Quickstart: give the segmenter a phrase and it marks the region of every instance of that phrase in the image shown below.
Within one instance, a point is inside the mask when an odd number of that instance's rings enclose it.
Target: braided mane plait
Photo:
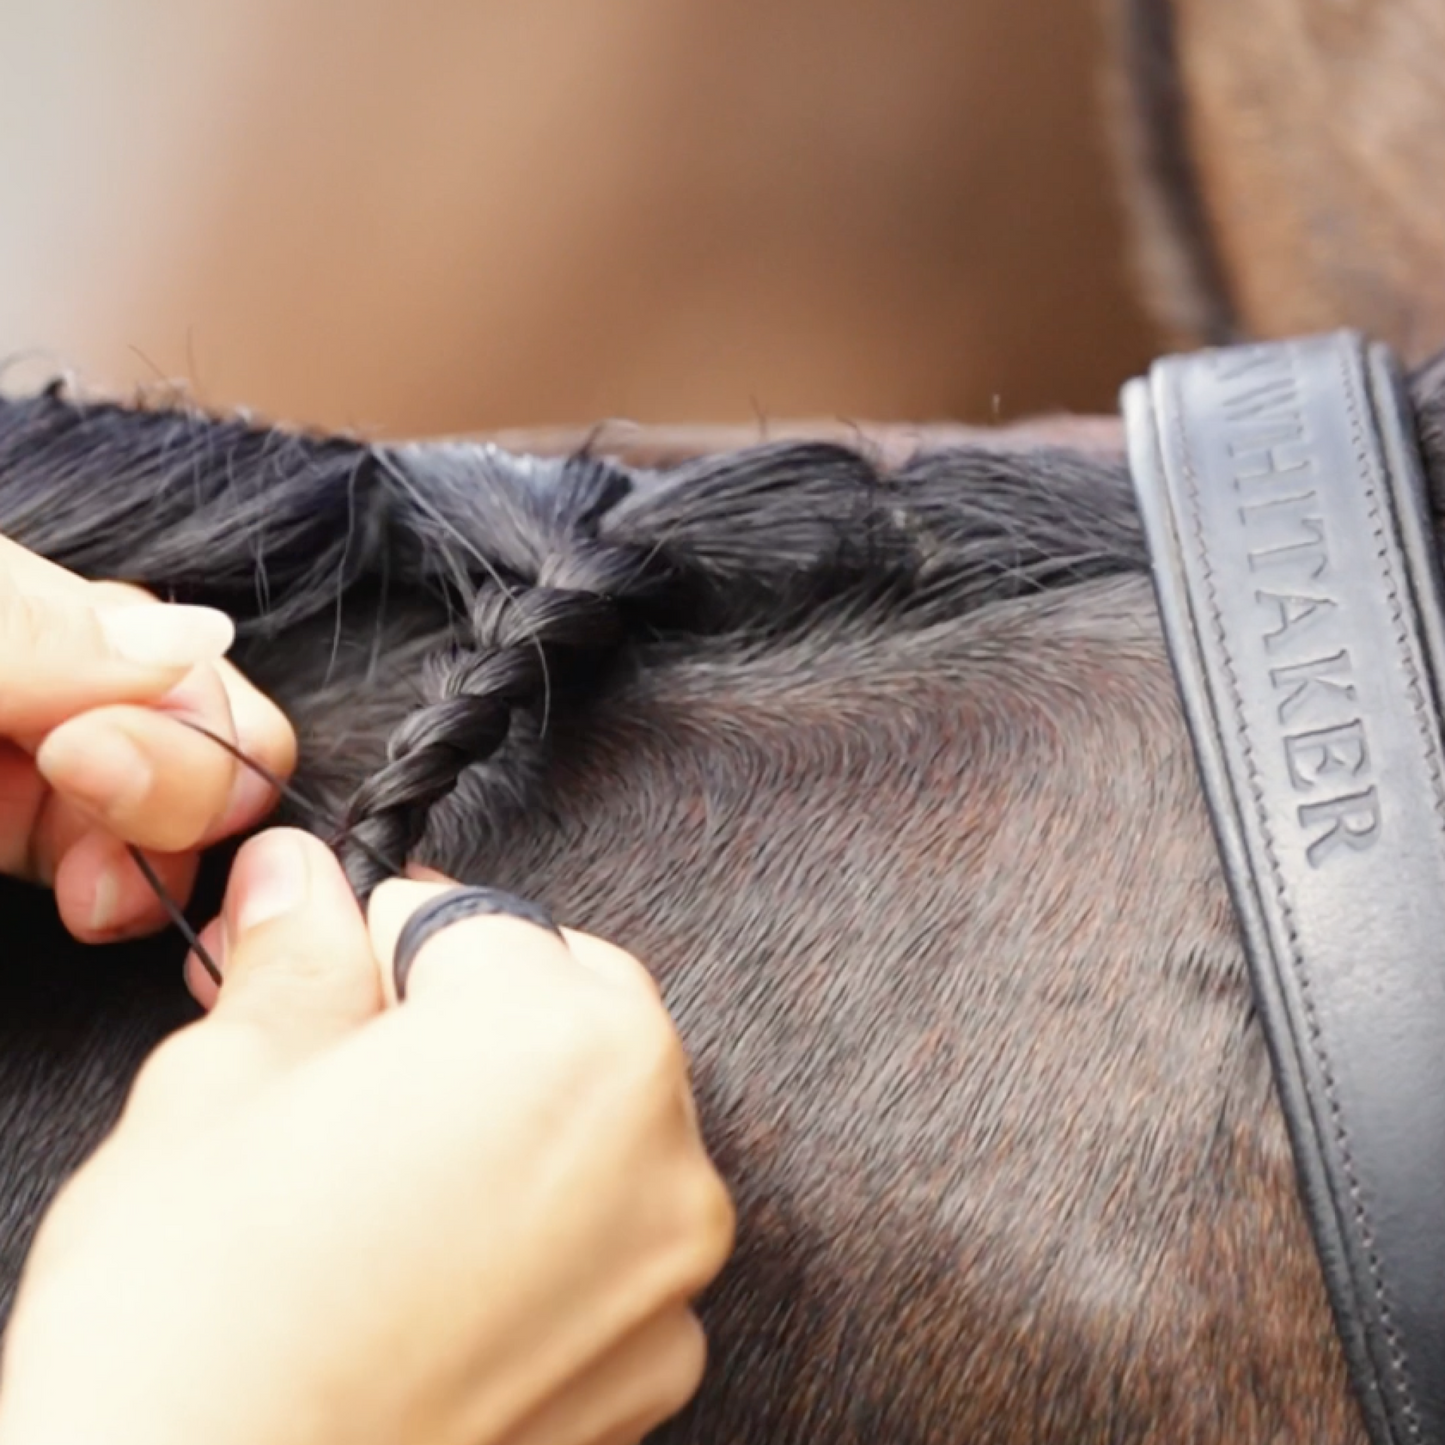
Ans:
[[[622,647],[654,641],[686,651],[721,633],[750,648],[847,624],[885,630],[930,626],[1007,599],[1146,565],[1122,458],[1043,447],[950,446],[886,466],[862,446],[783,441],[694,459],[664,470],[634,470],[590,456],[524,457],[470,442],[388,446],[290,433],[186,410],[144,410],[74,399],[57,390],[0,404],[0,533],[86,576],[126,579],[170,598],[225,608],[238,622],[237,663],[297,724],[310,795],[298,820],[334,836],[350,881],[362,897],[413,857],[437,811],[465,778],[469,827],[495,831],[537,798],[550,722],[563,703],[579,704]]]
[[[431,808],[454,790],[464,769],[493,755],[507,739],[515,712],[545,709],[551,689],[565,686],[579,662],[591,669],[625,639],[624,604],[655,589],[662,571],[658,556],[626,544],[602,544],[597,537],[598,520],[632,489],[628,475],[599,460],[576,456],[548,476],[521,469],[508,476],[507,498],[489,497],[488,504],[510,524],[493,528],[492,540],[502,544],[485,580],[467,584],[466,617],[456,642],[427,668],[425,703],[396,726],[387,743],[387,762],[354,793],[342,823],[338,852],[352,886],[363,900],[385,878],[400,871],[423,835]]]
[[[55,388],[35,397],[0,401],[0,533],[84,575],[129,580],[167,597],[225,608],[238,622],[237,662],[296,718],[320,810],[341,822],[339,854],[363,897],[416,850],[433,812],[475,763],[489,763],[477,827],[500,826],[499,807],[527,806],[541,760],[534,745],[563,697],[577,697],[628,639],[662,635],[685,647],[724,630],[758,646],[786,631],[808,632],[861,608],[882,628],[928,626],[1002,600],[1146,566],[1123,459],[1046,447],[947,446],[885,467],[860,447],[789,441],[693,459],[663,471],[634,471],[585,455],[567,459],[514,456],[485,445],[441,443],[394,447],[288,433],[238,419],[76,400]],[[1437,358],[1413,380],[1432,474],[1445,454],[1445,360]]]

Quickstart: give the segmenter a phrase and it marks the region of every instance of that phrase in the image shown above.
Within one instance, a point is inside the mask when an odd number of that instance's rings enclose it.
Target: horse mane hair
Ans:
[[[546,716],[604,678],[607,661],[627,644],[682,647],[725,636],[752,646],[850,614],[879,626],[924,627],[994,601],[1143,567],[1142,542],[1120,463],[1047,448],[1028,454],[983,449],[918,456],[893,473],[843,445],[782,443],[643,474],[595,456],[519,457],[482,444],[387,446],[283,432],[176,409],[144,410],[73,400],[55,388],[0,411],[0,532],[84,575],[118,577],[180,600],[220,606],[237,618],[243,660],[282,641],[288,657],[276,684],[284,691],[371,690],[401,655],[414,704],[385,735],[351,727],[346,746],[383,753],[341,804],[342,773],[322,772],[344,866],[361,896],[403,865],[420,843],[431,813],[478,764],[497,795],[496,808],[471,805],[470,824],[495,828],[509,806],[525,806]],[[332,638],[324,670],[314,666],[321,632]],[[293,653],[303,636],[308,664]]]
[[[1307,1233],[1145,578],[1147,563],[1122,456],[1043,447],[962,446],[887,465],[862,447],[787,442],[646,470],[587,453],[539,459],[463,442],[393,446],[296,434],[183,410],[84,402],[55,389],[0,404],[0,532],[76,571],[227,609],[238,620],[237,662],[291,714],[302,745],[296,787],[362,896],[409,858],[539,898],[564,921],[611,935],[653,964],[693,1055],[705,1130],[741,1207],[739,1254],[705,1305],[715,1363],[697,1403],[657,1438],[678,1445],[892,1443],[1360,1441]],[[66,942],[35,889],[0,888],[14,943],[0,971],[0,1312],[42,1205],[114,1116],[136,1063],[161,1034],[189,1016],[174,938],[97,952]],[[1414,378],[1434,483],[1445,477],[1445,360]]]

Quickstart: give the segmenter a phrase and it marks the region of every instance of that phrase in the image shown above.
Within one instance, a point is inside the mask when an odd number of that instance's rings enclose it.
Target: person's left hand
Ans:
[[[137,844],[177,903],[190,896],[203,846],[258,824],[275,804],[274,789],[222,747],[183,724],[189,719],[232,743],[275,775],[286,777],[295,765],[296,737],[282,712],[222,659],[234,635],[229,619],[214,610],[160,603],[139,588],[117,583],[91,583],[0,537],[0,873],[53,887],[62,921],[78,940],[100,942],[146,934],[166,925],[167,913],[124,846]]]

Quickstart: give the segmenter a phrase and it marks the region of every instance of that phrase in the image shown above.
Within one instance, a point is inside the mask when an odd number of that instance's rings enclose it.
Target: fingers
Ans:
[[[280,781],[288,780],[296,768],[298,744],[294,728],[279,706],[253,685],[230,662],[222,661],[217,668],[226,693],[234,729],[234,739],[239,751]],[[255,770],[240,764],[235,771],[232,792],[213,830],[197,842],[201,847],[254,826],[269,814],[279,800],[275,789]],[[209,726],[205,717],[197,720]]]
[[[296,737],[284,714],[228,664],[195,668],[153,706],[117,705],[97,708],[66,720],[47,735],[36,750],[36,768],[61,798],[119,837],[143,847],[172,851],[201,847],[259,822],[276,802],[275,791],[260,772],[241,763],[217,737],[281,780],[295,768]]]
[[[41,743],[34,758],[40,774],[66,802],[77,806],[115,836],[140,846],[173,852],[197,846],[219,821],[233,794],[238,764],[232,753],[181,721],[192,718],[229,743],[237,742],[229,699],[216,669],[196,668],[155,708],[116,704],[87,711],[59,725]]]
[[[638,959],[618,946],[598,937],[564,928],[563,935],[574,957],[578,962],[603,978],[614,987],[633,994],[661,1006],[662,996],[655,979]]]
[[[626,1026],[641,1055],[651,1049],[664,1059],[663,1068],[674,1068],[677,1106],[691,1133],[701,1135],[685,1057],[656,982],[637,958],[601,938],[564,928],[561,939],[534,924],[496,914],[460,920],[425,941],[411,964],[407,987],[408,1008],[420,998],[448,1007],[468,996],[498,1002],[502,993],[510,994],[514,1006],[519,986],[536,991],[576,989],[579,969],[627,1002],[634,1017]],[[443,877],[433,870],[414,869],[413,878],[388,880],[374,891],[368,911],[368,924],[380,973],[380,985],[389,1004],[396,1004],[394,958],[397,941],[408,919],[421,907],[458,886],[450,881],[414,881],[417,872],[439,880]]]
[[[259,755],[261,765],[287,771],[294,760],[294,736],[281,713],[249,688],[230,694],[220,669],[198,667],[154,709],[120,706],[98,709],[65,722],[44,740],[30,769],[23,754],[0,756],[0,837],[15,840],[0,869],[54,885],[62,919],[77,939],[95,941],[137,936],[165,927],[170,915],[122,844],[140,845],[174,902],[185,905],[197,870],[197,849],[259,823],[275,801],[270,785],[240,765],[226,749],[181,721],[191,717],[217,736]],[[249,737],[233,719],[233,695],[249,706]]]
[[[232,743],[241,754],[281,781],[289,778],[296,765],[297,742],[293,728],[280,708],[246,679],[234,665],[224,659],[211,668],[197,668],[158,703],[153,711],[198,725]],[[207,745],[232,763],[230,791],[208,831],[176,846],[202,846],[254,826],[269,813],[277,801],[276,792],[260,772],[240,762],[212,741]],[[124,583],[91,583],[90,590],[112,604],[133,606],[153,601],[147,593]],[[217,677],[221,688],[213,687]]]
[[[307,1049],[317,1048],[378,1012],[383,1003],[368,933],[359,906],[334,855],[321,841],[299,830],[277,828],[258,835],[242,846],[234,863],[221,918],[223,984],[211,1019],[224,1024],[247,1022],[259,1028],[299,1038]]]
[[[157,931],[171,922],[169,913],[123,843],[105,833],[89,830],[63,853],[52,880],[58,910],[67,930],[81,942],[104,943]],[[189,896],[200,865],[197,852],[164,854],[148,851],[145,856],[169,898],[182,905]]]
[[[706,1360],[706,1342],[700,1323],[691,1310],[680,1306],[653,1317],[552,1398],[521,1427],[506,1437],[505,1445],[632,1445],[684,1407],[700,1386]]]
[[[219,995],[220,983],[202,962],[194,948],[187,954],[183,976],[188,989],[197,1002],[208,1011],[212,1009]],[[225,945],[222,919],[218,916],[198,932],[197,942],[213,965],[219,966],[224,957]]]
[[[0,740],[0,873],[28,880],[48,883],[54,877],[54,859],[48,870],[42,870],[36,850],[40,823],[50,793],[29,752],[12,742]]]
[[[77,713],[115,702],[147,702],[160,698],[198,664],[220,660],[234,639],[234,626],[225,614],[209,609],[161,604],[111,605],[68,591],[28,591],[25,578],[33,567],[17,565],[0,570],[0,732],[12,738],[41,735]],[[8,561],[14,551],[30,556],[8,542],[0,551],[0,560]]]
[[[561,937],[535,924],[508,916],[495,914],[458,921],[423,944],[411,969],[407,989],[409,1002],[429,1001],[438,993],[472,989],[479,972],[526,969],[539,977],[561,973],[565,980],[572,980],[578,965]],[[406,922],[423,905],[450,892],[455,885],[394,879],[384,882],[373,892],[368,909],[368,925],[375,955],[380,965],[380,984],[389,1003],[397,1002],[393,963],[397,941]],[[485,971],[480,964],[493,965]]]
[[[294,731],[280,709],[226,661],[195,667],[151,706],[105,705],[66,720],[37,743],[33,762],[22,748],[0,747],[0,871],[46,883],[62,878],[61,915],[74,935],[87,941],[138,936],[165,926],[170,916],[117,839],[143,848],[177,903],[185,904],[197,867],[184,854],[260,824],[277,802],[276,791],[261,772],[240,762],[216,737],[228,743],[270,775],[283,780],[294,770],[297,746]],[[142,590],[115,583],[87,584],[61,571],[59,584],[42,574],[40,582],[73,597],[78,590],[100,599],[107,609],[135,609],[154,603]]]
[[[550,1121],[555,1137],[585,1115],[585,1128],[608,1138],[613,1173],[647,1162],[651,1187],[611,1238],[617,1244],[633,1228],[654,1259],[653,1281],[668,1279],[666,1339],[658,1336],[634,1291],[621,1292],[611,1302],[633,1345],[595,1370],[578,1358],[586,1388],[565,1391],[507,1440],[508,1445],[541,1445],[541,1441],[631,1442],[682,1406],[701,1378],[702,1334],[684,1304],[716,1276],[731,1249],[736,1217],[725,1187],[707,1158],[688,1084],[686,1056],[654,983],[638,961],[617,947],[579,933],[555,933],[513,917],[489,915],[463,918],[425,939],[412,962],[405,1005],[394,1015],[393,1039],[425,1039],[428,1068],[445,1084],[454,1119],[470,1106],[463,1100],[498,1098],[518,1075],[549,1082],[563,1108]],[[367,919],[385,990],[393,997],[392,964],[398,938],[416,910],[452,891],[450,884],[391,879],[373,892]]]
[[[333,855],[318,839],[294,829],[271,829],[245,842],[234,862],[221,918],[207,932],[207,945],[220,959],[224,979],[208,1018],[166,1041],[151,1057],[133,1089],[130,1113],[140,1126],[172,1128],[208,1117],[360,1027],[382,1009],[382,1001],[368,935],[357,903]]]
[[[579,965],[608,985],[661,1006],[657,986],[641,963],[621,949],[598,938],[563,928],[561,939],[529,922],[496,914],[458,922],[426,942],[412,966],[407,989],[409,1001],[417,997],[419,988],[446,990],[450,982],[470,986],[473,975],[490,966],[514,970],[535,967],[568,971]],[[368,911],[368,924],[388,1003],[396,1002],[393,962],[397,939],[408,919],[420,907],[457,887],[453,882],[395,879],[382,883],[373,893]],[[426,870],[429,879],[442,879],[435,871]]]

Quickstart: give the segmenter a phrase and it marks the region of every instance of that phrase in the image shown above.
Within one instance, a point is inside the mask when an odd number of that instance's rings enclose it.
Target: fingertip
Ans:
[[[620,988],[642,993],[660,1003],[663,997],[658,982],[645,965],[634,955],[617,945],[597,936],[563,928],[563,932],[573,956],[582,964]]]
[[[238,743],[247,754],[280,778],[288,778],[295,769],[299,746],[294,727],[280,706],[254,686],[230,663],[222,663],[220,669],[222,681],[228,696]]]
[[[219,818],[209,831],[206,839],[207,843],[219,841],[258,826],[273,812],[279,800],[278,792],[267,779],[246,765],[239,764],[233,778],[230,794]]]
[[[424,865],[413,863],[406,863],[404,871],[404,878],[409,880],[430,883],[438,883],[450,886],[460,886],[457,880],[436,869]]]
[[[111,812],[126,813],[145,801],[154,784],[152,762],[128,731],[117,723],[117,709],[106,709],[78,715],[48,732],[35,752],[36,771],[57,791],[98,817]]]
[[[229,700],[230,716],[234,724],[234,740],[239,754],[230,797],[212,834],[216,838],[228,836],[257,825],[272,812],[280,798],[279,784],[284,784],[295,770],[299,747],[293,726],[280,707],[249,683],[232,665],[225,663],[219,671]]]
[[[367,926],[373,952],[380,968],[382,987],[388,1003],[394,1005],[397,1001],[393,964],[397,940],[409,917],[429,901],[446,893],[456,885],[445,882],[431,882],[405,877],[386,879],[372,891],[365,909]]]
[[[82,835],[64,853],[56,866],[53,887],[58,910],[68,931],[81,942],[101,944],[147,936],[163,930],[171,920],[171,911],[123,843],[103,831],[95,830]],[[171,905],[182,909],[188,901],[200,863],[196,853],[162,853],[147,851],[144,856]]]
[[[7,571],[0,581],[0,656],[10,685],[0,697],[0,728],[10,738],[44,733],[75,714],[106,704],[155,702],[197,663],[221,656],[234,630],[228,618],[211,610],[157,603],[130,607],[94,606],[85,591],[35,589]]]
[[[116,657],[137,667],[162,671],[191,668],[199,664],[219,661],[235,642],[235,622],[225,613],[216,608],[160,602],[143,602],[134,604],[103,603],[94,609],[95,619],[108,646]]]
[[[221,916],[224,958],[223,981],[215,1002],[218,1011],[234,1019],[248,1018],[268,1033],[286,1033],[310,1047],[353,1027],[375,1013],[382,1003],[364,918],[337,859],[319,839],[299,828],[272,828],[247,839],[234,859]],[[187,981],[194,979],[201,999],[210,995],[190,966]]]
[[[388,880],[373,891],[366,916],[373,949],[381,970],[383,988],[389,1003],[410,992],[409,979],[419,956],[426,950],[428,977],[434,977],[440,964],[458,966],[464,975],[479,963],[518,956],[536,958],[551,954],[567,958],[567,943],[561,932],[539,906],[497,890],[449,883],[435,884],[401,878]]]
[[[235,759],[186,725],[179,709],[141,707],[123,704],[94,709],[60,724],[42,739],[36,753],[36,768],[57,794],[121,838],[155,851],[176,852],[197,848],[209,839],[233,789]]]
[[[333,852],[320,839],[300,828],[275,826],[248,838],[235,855],[228,883],[223,915],[229,939],[236,940],[273,920],[305,911],[337,911],[360,921],[360,907]]]

